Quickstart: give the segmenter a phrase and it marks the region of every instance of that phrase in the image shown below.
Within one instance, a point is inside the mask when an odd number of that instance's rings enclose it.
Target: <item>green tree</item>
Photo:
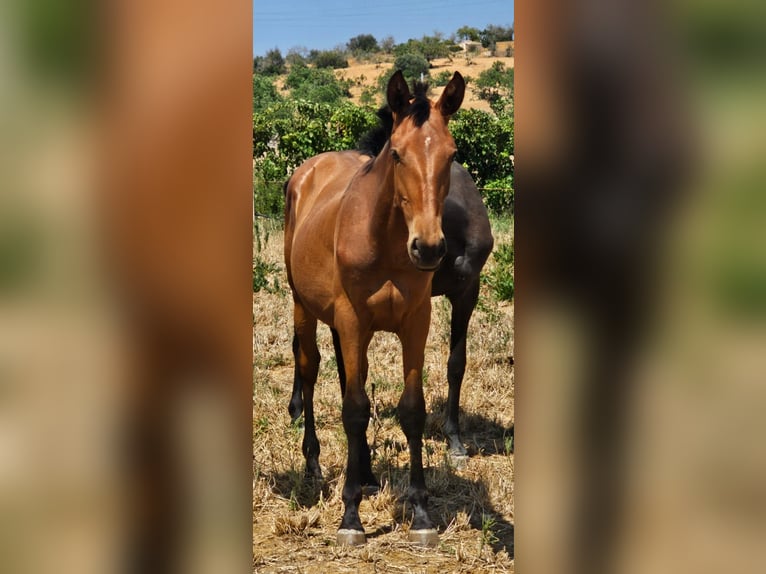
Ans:
[[[474,41],[476,42],[480,41],[480,31],[476,28],[468,26],[461,26],[456,32],[457,39]]]
[[[269,75],[278,75],[284,73],[286,70],[285,61],[279,49],[275,48],[268,51],[265,56],[258,56],[254,58],[253,65],[253,71],[260,74]]]
[[[478,94],[480,98],[488,102],[495,113],[500,114],[511,106],[513,102],[514,84],[514,68],[508,68],[502,61],[495,61],[491,68],[481,72],[476,82],[479,92]]]
[[[351,52],[355,54],[368,53],[377,51],[379,48],[376,38],[370,34],[361,34],[350,39],[347,44],[347,49]]]
[[[317,51],[312,54],[310,61],[318,68],[331,68],[335,69],[342,68],[347,68],[349,65],[348,61],[344,53],[339,50],[325,50],[323,51]]]
[[[514,29],[511,25],[507,27],[489,24],[485,29],[480,31],[480,40],[484,48],[494,49],[494,46],[497,41],[510,41],[514,39]]]
[[[310,67],[303,64],[297,64],[292,67],[285,81],[285,86],[290,88],[292,97],[312,102],[337,103],[350,96],[348,83],[339,81],[331,70]]]
[[[395,41],[393,37],[389,35],[385,37],[381,40],[379,44],[382,51],[388,54],[392,53],[395,46]]]
[[[423,80],[429,79],[429,65],[427,60],[421,54],[415,53],[404,53],[396,58],[393,67],[379,77],[378,82],[379,90],[384,93],[389,80],[396,70],[402,70],[404,76],[410,86],[412,85],[415,80],[420,80],[422,75]]]
[[[308,49],[302,46],[296,46],[289,49],[285,57],[286,63],[292,66],[293,65],[302,63],[306,65],[308,54]]]

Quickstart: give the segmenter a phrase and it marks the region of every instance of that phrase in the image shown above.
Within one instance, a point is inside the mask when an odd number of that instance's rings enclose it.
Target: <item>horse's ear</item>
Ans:
[[[456,112],[460,107],[464,98],[465,88],[465,82],[461,74],[456,71],[450,81],[445,88],[438,102],[438,108],[444,117],[448,118]]]
[[[412,98],[409,88],[401,70],[397,70],[389,81],[387,89],[387,98],[388,104],[394,114],[400,114],[409,104],[409,102]]]

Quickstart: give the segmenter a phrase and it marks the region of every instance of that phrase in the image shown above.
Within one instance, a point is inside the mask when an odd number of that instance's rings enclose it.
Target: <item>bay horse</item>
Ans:
[[[492,250],[494,243],[488,214],[480,193],[468,171],[456,161],[452,163],[449,193],[445,201],[442,219],[442,229],[447,243],[447,253],[434,275],[431,296],[446,296],[451,304],[450,350],[447,373],[448,391],[445,422],[442,430],[448,442],[450,453],[453,457],[465,457],[467,452],[462,442],[459,429],[459,400],[466,364],[466,350],[467,332],[470,319],[478,301],[480,273]],[[393,118],[391,110],[387,106],[379,109],[377,114],[382,123],[379,127],[364,135],[357,146],[360,152],[372,157],[377,156],[383,148],[393,129]],[[345,384],[344,377],[340,372],[342,393]],[[296,409],[295,418],[300,414],[300,409]]]
[[[448,389],[445,422],[442,430],[448,442],[450,454],[454,458],[466,457],[467,453],[462,441],[459,428],[459,400],[466,364],[466,347],[468,324],[478,301],[480,273],[492,250],[494,243],[488,214],[478,189],[468,171],[457,162],[453,162],[451,169],[450,187],[444,206],[442,217],[442,229],[446,239],[447,253],[433,277],[431,297],[445,295],[451,304],[450,352],[447,371]],[[393,128],[393,114],[388,106],[380,108],[377,113],[382,125],[363,135],[356,148],[365,157],[376,157],[384,147],[390,136]],[[293,393],[288,409],[294,423],[303,412],[302,386],[300,377],[295,377]],[[342,360],[337,361],[342,396],[345,391],[345,374]],[[336,358],[341,355],[337,331],[331,329]]]
[[[294,334],[295,378],[300,380],[305,402],[305,431],[302,448],[309,473],[321,476],[312,400],[320,359],[315,338],[318,319],[333,328],[346,383],[343,396],[342,419],[348,445],[346,480],[343,490],[344,513],[337,535],[338,544],[363,544],[366,539],[358,511],[363,486],[377,486],[365,433],[370,419],[370,401],[365,389],[368,368],[367,349],[375,331],[395,332],[402,344],[404,389],[398,405],[399,418],[410,450],[410,486],[406,495],[414,513],[409,539],[421,545],[437,544],[438,536],[427,511],[428,497],[422,463],[422,441],[426,414],[422,383],[425,344],[430,326],[432,279],[448,250],[442,227],[442,215],[450,183],[453,159],[458,151],[446,124],[462,103],[466,83],[457,71],[435,103],[427,98],[423,88],[412,94],[400,70],[388,82],[387,97],[393,120],[392,133],[380,154],[368,159],[356,152],[334,152],[317,155],[298,167],[286,185],[285,228],[285,263],[294,303]]]

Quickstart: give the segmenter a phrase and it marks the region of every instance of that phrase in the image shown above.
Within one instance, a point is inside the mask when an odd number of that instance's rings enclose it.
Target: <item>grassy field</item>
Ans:
[[[513,572],[513,422],[514,418],[513,355],[513,304],[496,301],[485,284],[470,326],[467,367],[461,401],[461,433],[471,456],[457,469],[450,460],[440,431],[447,391],[446,368],[448,355],[450,306],[446,299],[434,299],[424,374],[424,388],[428,414],[424,452],[427,485],[430,492],[430,513],[440,532],[440,544],[434,548],[419,548],[407,543],[408,520],[400,499],[408,485],[409,459],[405,439],[394,413],[402,388],[400,344],[393,334],[376,333],[369,351],[370,372],[366,387],[373,403],[373,416],[367,433],[373,454],[373,469],[383,485],[381,492],[363,500],[359,511],[369,539],[364,547],[350,548],[336,546],[335,535],[342,513],[341,492],[345,476],[346,441],[340,417],[340,393],[329,329],[320,323],[319,341],[322,358],[315,399],[316,417],[324,481],[320,486],[304,479],[304,460],[301,452],[302,428],[291,425],[287,409],[293,380],[292,338],[292,302],[284,271],[281,222],[259,219],[255,227],[254,259],[264,288],[253,294],[254,332],[254,383],[253,428],[254,445],[253,528],[254,572]],[[512,241],[512,222],[498,219],[492,223],[497,246]],[[485,270],[495,265],[492,256]]]

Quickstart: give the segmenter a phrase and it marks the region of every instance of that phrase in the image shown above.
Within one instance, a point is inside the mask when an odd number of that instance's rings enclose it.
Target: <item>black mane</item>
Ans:
[[[416,81],[414,85],[414,100],[404,113],[404,117],[412,116],[417,127],[422,126],[429,118],[431,107],[430,102],[427,97],[428,84],[423,82]]]
[[[393,129],[393,116],[390,109],[387,105],[376,111],[381,124],[369,131],[361,137],[357,143],[357,150],[366,155],[372,157],[376,157],[381,151],[390,137]]]
[[[371,157],[376,157],[389,139],[393,130],[394,119],[391,108],[387,105],[382,107],[377,111],[377,115],[380,120],[380,125],[363,135],[357,143],[357,150]],[[428,84],[416,81],[414,85],[414,99],[405,111],[403,117],[413,117],[415,125],[419,127],[429,118],[431,106],[427,96]]]

